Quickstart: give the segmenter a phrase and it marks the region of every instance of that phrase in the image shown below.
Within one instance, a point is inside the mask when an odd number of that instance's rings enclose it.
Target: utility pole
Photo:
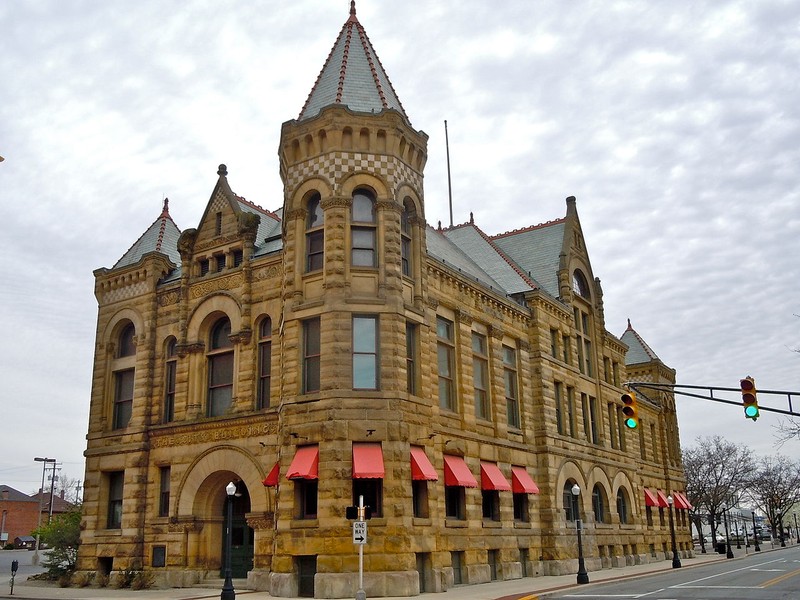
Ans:
[[[39,506],[37,518],[37,532],[35,544],[34,554],[32,558],[32,564],[35,566],[39,564],[39,558],[40,536],[39,529],[41,525],[42,503],[46,468],[48,463],[55,463],[57,459],[44,457],[35,457],[34,462],[43,462],[42,473],[42,481],[39,493]]]

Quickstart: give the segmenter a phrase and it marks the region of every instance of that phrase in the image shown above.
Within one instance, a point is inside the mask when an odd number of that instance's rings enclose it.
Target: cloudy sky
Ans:
[[[564,216],[566,196],[575,196],[595,275],[602,280],[607,328],[619,337],[628,320],[684,384],[735,387],[742,376],[753,375],[759,389],[800,390],[800,277],[800,3],[792,0],[704,1],[358,0],[357,12],[414,126],[430,135],[425,194],[427,222],[449,224],[444,120],[448,121],[455,223],[474,219],[488,235]],[[217,178],[217,164],[226,162],[233,191],[268,209],[283,204],[276,152],[281,122],[296,118],[348,13],[349,0],[136,0],[5,0],[0,7],[0,219],[0,309],[8,326],[0,354],[0,482],[30,492],[38,488],[42,474],[34,456],[57,457],[69,479],[82,479],[96,316],[93,269],[112,266],[159,214],[166,195],[174,221],[183,229],[196,226]],[[710,433],[748,444],[759,454],[773,454],[776,416],[765,412],[757,423],[745,420],[739,407],[682,398],[678,404],[683,445]],[[760,395],[761,403],[787,408],[786,398]],[[781,451],[798,457],[800,442],[790,442]]]

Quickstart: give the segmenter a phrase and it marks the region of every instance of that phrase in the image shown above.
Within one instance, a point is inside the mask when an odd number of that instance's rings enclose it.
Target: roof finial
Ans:
[[[169,199],[165,197],[163,204],[162,212],[161,217],[169,216],[169,208],[168,210]]]
[[[629,330],[632,329],[630,318],[628,318],[627,321],[627,327]]]
[[[227,168],[225,164],[220,164],[218,169],[217,174],[221,176],[227,176],[228,172],[227,173]]]
[[[355,0],[351,0],[350,5],[350,15],[353,17],[357,16],[356,15]]]

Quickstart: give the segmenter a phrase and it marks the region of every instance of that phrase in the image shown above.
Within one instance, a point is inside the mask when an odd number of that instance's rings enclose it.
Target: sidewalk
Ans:
[[[134,591],[129,589],[97,588],[63,588],[34,581],[16,581],[13,595],[10,595],[9,580],[3,578],[0,593],[1,599],[70,600],[114,600],[118,599],[159,600],[204,600],[220,597],[220,589],[199,587],[174,589],[161,589]],[[473,585],[458,586],[442,593],[424,593],[410,598],[417,600],[537,600],[552,592],[577,587],[576,574],[559,576],[535,577]],[[671,559],[654,563],[589,572],[590,584],[641,576],[671,570]],[[709,552],[704,555],[698,553],[695,557],[681,560],[683,568],[689,568],[727,559],[723,555]],[[266,592],[257,592],[244,589],[245,581],[235,580],[236,596],[248,600],[265,600],[273,598]],[[745,552],[744,548],[735,551],[736,558],[744,557]],[[409,600],[409,597],[387,597],[383,600]],[[762,553],[780,550],[780,548],[762,548]],[[751,547],[747,554],[754,554]]]

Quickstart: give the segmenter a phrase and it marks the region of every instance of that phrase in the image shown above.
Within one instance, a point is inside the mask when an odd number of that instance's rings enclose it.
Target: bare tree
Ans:
[[[800,501],[800,462],[790,460],[787,456],[778,455],[761,458],[758,462],[758,466],[747,490],[747,495],[760,510],[766,514],[771,526],[772,536],[776,537],[782,518],[790,508]]]
[[[754,462],[749,448],[728,441],[717,435],[710,437],[700,437],[695,440],[696,446],[690,447],[683,452],[683,460],[687,483],[686,487],[687,495],[694,508],[691,517],[701,539],[701,545],[705,550],[701,528],[702,519],[705,514],[709,514],[713,544],[716,545],[716,526],[721,510],[735,503],[748,486],[750,476],[753,471]]]

